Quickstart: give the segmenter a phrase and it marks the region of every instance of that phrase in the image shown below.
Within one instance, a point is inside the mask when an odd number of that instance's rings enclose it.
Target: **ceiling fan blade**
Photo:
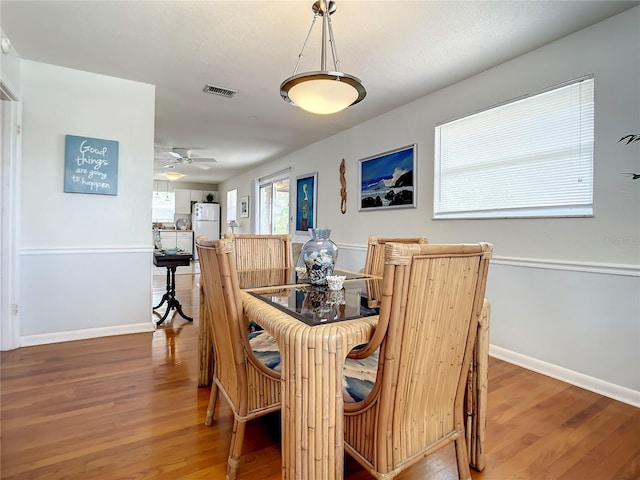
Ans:
[[[196,162],[213,163],[217,163],[217,161],[215,158],[211,157],[197,157],[195,158],[190,158],[191,162]]]
[[[180,154],[173,151],[169,151],[168,154],[177,159],[181,159],[183,158]]]
[[[203,164],[194,163],[193,166],[200,169],[205,170],[207,170],[211,168],[211,167],[208,166]]]

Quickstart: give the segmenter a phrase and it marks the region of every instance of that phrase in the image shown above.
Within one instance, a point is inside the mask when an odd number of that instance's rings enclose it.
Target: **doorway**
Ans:
[[[0,142],[0,182],[1,186],[0,244],[0,350],[8,350],[18,348],[20,344],[19,299],[20,270],[18,241],[19,237],[19,225],[20,165],[18,160],[20,155],[20,127],[21,105],[17,98],[4,83],[0,82]]]

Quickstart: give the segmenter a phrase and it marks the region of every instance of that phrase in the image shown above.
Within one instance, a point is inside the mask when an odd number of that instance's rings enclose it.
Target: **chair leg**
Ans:
[[[227,476],[227,480],[235,480],[242,452],[242,448],[245,430],[246,422],[240,422],[236,419],[234,419],[233,433],[231,440],[230,451],[228,461]]]
[[[471,480],[471,474],[469,464],[469,458],[467,450],[466,441],[464,434],[462,434],[454,441],[456,453],[459,479],[462,480]]]
[[[214,380],[211,385],[210,396],[205,419],[205,425],[210,427],[213,423],[213,419],[215,412],[216,405],[218,393],[218,387]]]

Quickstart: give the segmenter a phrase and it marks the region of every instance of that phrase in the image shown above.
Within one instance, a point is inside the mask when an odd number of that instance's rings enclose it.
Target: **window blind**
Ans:
[[[559,87],[514,101],[436,126],[435,133],[434,200],[434,218],[483,218],[546,216],[588,216],[593,214],[594,91],[594,78],[589,76]]]

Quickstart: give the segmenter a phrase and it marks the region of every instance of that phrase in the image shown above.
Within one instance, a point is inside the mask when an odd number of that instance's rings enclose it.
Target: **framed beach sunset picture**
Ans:
[[[377,210],[395,208],[416,208],[415,176],[416,162],[416,143],[404,147],[360,160],[359,176],[360,198],[359,210]]]

